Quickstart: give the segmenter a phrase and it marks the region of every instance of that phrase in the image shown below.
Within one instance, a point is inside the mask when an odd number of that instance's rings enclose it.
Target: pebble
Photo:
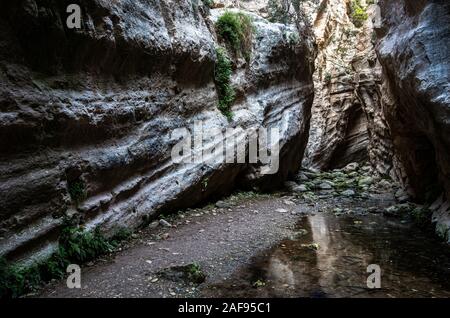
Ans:
[[[157,228],[159,226],[159,222],[157,221],[153,221],[153,222],[149,224],[148,228],[153,229]]]
[[[329,190],[333,189],[332,185],[326,182],[324,182],[320,184],[319,187],[320,189],[325,190]]]
[[[293,188],[293,192],[299,192],[301,193],[309,191],[310,190],[306,187],[307,186],[302,184]]]
[[[230,206],[230,204],[226,202],[222,201],[217,201],[215,205],[218,208],[229,208]]]
[[[169,237],[169,233],[165,233],[163,234],[159,237],[163,240],[167,239]]]
[[[341,194],[341,195],[349,197],[354,196],[356,194],[354,190],[348,189],[350,190],[343,191]]]
[[[163,219],[160,219],[159,222],[160,225],[164,227],[172,227],[172,225],[170,223]]]

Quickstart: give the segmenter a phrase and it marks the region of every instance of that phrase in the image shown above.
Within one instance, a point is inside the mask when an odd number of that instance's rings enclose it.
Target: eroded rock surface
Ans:
[[[385,97],[390,103],[384,110],[390,129],[396,153],[402,161],[404,168],[404,181],[412,195],[419,201],[433,199],[440,189],[444,190],[444,196],[439,198],[433,206],[439,230],[448,240],[450,221],[449,205],[445,198],[450,198],[450,90],[450,52],[447,47],[450,40],[450,4],[446,1],[399,1],[383,0],[379,2],[381,10],[382,22],[377,30],[377,34],[380,40],[377,50],[383,68],[386,92]]]
[[[109,232],[123,226],[134,229],[160,211],[166,211],[194,205],[211,197],[227,193],[239,183],[261,188],[279,184],[298,169],[306,143],[313,92],[312,81],[314,51],[310,38],[302,38],[296,43],[288,42],[287,34],[297,31],[292,27],[272,23],[254,15],[255,32],[251,61],[234,61],[232,83],[236,87],[237,99],[232,108],[234,118],[230,123],[217,108],[218,99],[214,80],[215,48],[218,44],[213,24],[214,10],[210,13],[201,1],[108,1],[90,0],[80,1],[83,11],[83,22],[81,30],[69,30],[65,25],[67,1],[45,2],[31,1],[1,3],[0,82],[0,153],[1,233],[0,254],[12,259],[49,255],[52,250],[65,217],[76,217],[88,229],[98,226]],[[195,120],[201,120],[206,131],[240,126],[244,129],[263,127],[280,128],[280,169],[275,175],[262,175],[260,164],[197,163],[188,165],[174,164],[171,160],[171,149],[177,141],[170,137],[175,128],[192,128]],[[210,148],[218,140],[209,136],[201,150]],[[243,135],[236,135],[237,140],[242,142]]]
[[[389,133],[382,111],[381,84],[381,68],[377,60],[374,49],[375,41],[373,34],[373,19],[377,14],[377,6],[362,2],[367,9],[368,19],[363,22],[361,26],[355,26],[350,13],[350,1],[342,0],[320,1],[312,14],[319,52],[316,62],[317,71],[314,77],[315,87],[315,97],[312,113],[312,122],[306,156],[303,165],[324,170],[328,169],[341,168],[352,162],[370,161],[375,171],[382,175],[392,175],[392,146],[390,142]]]

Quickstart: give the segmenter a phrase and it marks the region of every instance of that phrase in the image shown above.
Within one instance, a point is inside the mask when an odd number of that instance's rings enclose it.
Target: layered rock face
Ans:
[[[450,66],[450,52],[447,47],[450,42],[450,4],[446,1],[398,1],[384,0],[379,3],[381,10],[382,22],[376,32],[380,40],[377,48],[378,56],[383,67],[387,105],[384,110],[390,129],[396,153],[404,166],[405,180],[411,194],[419,201],[433,200],[440,189],[445,194],[439,198],[432,207],[435,211],[434,220],[438,222],[438,231],[449,240],[450,214],[448,200],[450,196]]]
[[[356,27],[353,22],[350,9],[350,1],[344,0],[328,0],[320,2],[313,15],[314,27],[319,51],[316,66],[317,71],[314,77],[315,87],[315,97],[312,113],[312,122],[306,156],[303,165],[323,170],[341,168],[352,162],[370,161],[374,169],[381,175],[392,175],[392,147],[382,110],[381,87],[381,68],[375,56],[372,18],[376,16],[377,9],[376,5],[367,5],[367,13],[369,18],[362,22],[360,26]]]
[[[82,29],[68,29],[65,22],[67,17],[66,8],[70,1],[40,1],[28,0],[1,3],[0,82],[0,190],[2,209],[0,216],[1,231],[0,254],[14,260],[48,255],[56,244],[59,232],[66,218],[75,218],[88,229],[99,226],[110,234],[120,227],[135,228],[157,213],[194,205],[214,196],[224,195],[239,184],[262,188],[277,185],[298,169],[307,140],[311,105],[313,97],[312,81],[314,51],[311,39],[302,37],[296,44],[289,41],[288,34],[297,32],[294,27],[271,23],[253,14],[255,30],[251,59],[247,62],[243,59],[234,59],[231,83],[236,87],[237,97],[232,109],[234,120],[228,121],[217,108],[218,98],[214,80],[217,39],[212,21],[220,14],[220,9],[210,12],[201,1],[175,0],[160,1],[144,0],[110,1],[90,0],[80,1],[82,10]],[[179,141],[171,137],[175,128],[192,128],[195,121],[202,121],[205,139],[197,151],[202,152],[223,144],[223,137],[209,133],[236,127],[243,129],[234,135],[238,143],[245,143],[247,130],[260,128],[278,128],[280,149],[279,170],[274,174],[262,174],[262,163],[227,164],[220,160],[176,165],[171,158],[172,147]]]

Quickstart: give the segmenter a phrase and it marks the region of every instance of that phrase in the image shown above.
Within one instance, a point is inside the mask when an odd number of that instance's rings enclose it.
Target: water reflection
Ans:
[[[404,224],[398,220],[392,221],[381,216],[373,215],[361,217],[353,216],[336,217],[328,214],[317,214],[302,219],[289,239],[284,240],[278,245],[254,257],[251,265],[236,272],[230,280],[205,287],[203,295],[210,296],[237,297],[450,297],[450,257],[448,247],[410,224]],[[366,282],[368,275],[365,270],[369,264],[379,264],[382,270],[381,281],[381,289],[368,289]]]

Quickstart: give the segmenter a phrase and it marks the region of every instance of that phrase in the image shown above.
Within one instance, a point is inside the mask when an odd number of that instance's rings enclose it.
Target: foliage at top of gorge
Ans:
[[[252,41],[253,33],[254,29],[251,17],[241,12],[236,12],[226,11],[218,20],[216,23],[216,29],[219,36],[229,44],[236,54],[241,52],[248,62],[250,57],[252,45]]]
[[[366,9],[362,4],[360,0],[352,0],[350,6],[352,22],[358,28],[362,26],[364,22],[368,19],[368,15],[366,11]],[[372,3],[368,2],[368,5]]]

